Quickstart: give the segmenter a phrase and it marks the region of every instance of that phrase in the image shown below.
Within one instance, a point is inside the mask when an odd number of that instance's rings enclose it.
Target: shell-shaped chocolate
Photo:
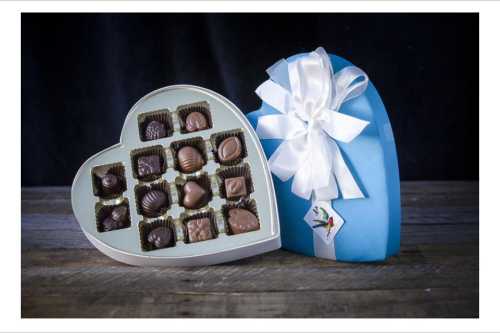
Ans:
[[[200,153],[197,149],[190,146],[185,146],[180,149],[177,154],[177,157],[180,171],[187,173],[192,173],[201,169],[204,163],[204,159]]]
[[[126,206],[118,206],[113,209],[111,213],[111,218],[115,221],[122,223],[126,221],[128,216],[127,215],[128,210]]]
[[[147,141],[148,140],[154,140],[168,136],[167,135],[167,133],[166,126],[162,123],[158,121],[154,120],[147,124],[144,135]]]
[[[233,161],[237,159],[241,156],[242,150],[242,146],[241,142],[239,138],[235,136],[232,136],[225,139],[219,144],[218,149],[218,157],[221,162],[229,162]]]
[[[106,217],[101,223],[101,227],[103,232],[111,231],[114,230],[119,229],[123,227],[123,223],[118,222],[114,220],[110,217]]]
[[[168,203],[167,200],[167,196],[164,191],[156,190],[150,190],[142,197],[141,202],[141,207],[144,215],[150,217],[155,217],[161,215],[166,208]]]
[[[173,241],[173,233],[171,229],[165,226],[160,226],[150,231],[147,237],[147,241],[151,244],[156,248],[162,248],[167,247],[171,245]]]
[[[111,173],[107,173],[102,177],[101,181],[101,185],[103,194],[106,195],[115,194],[120,192],[121,190],[121,183],[119,177]]]
[[[206,118],[204,114],[200,112],[196,111],[189,113],[186,119],[185,123],[186,123],[185,127],[188,132],[193,132],[201,130],[208,128],[208,123]]]

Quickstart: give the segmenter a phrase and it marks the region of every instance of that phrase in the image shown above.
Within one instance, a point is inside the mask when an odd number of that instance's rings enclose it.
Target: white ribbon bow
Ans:
[[[313,193],[316,200],[327,200],[336,199],[339,195],[339,188],[344,199],[352,199],[364,197],[346,164],[335,140],[348,143],[359,135],[369,122],[338,112],[342,103],[361,95],[368,85],[368,76],[359,68],[352,66],[346,67],[334,75],[328,55],[321,46],[306,56],[289,63],[285,60],[280,61],[267,70],[271,79],[266,81],[257,88],[256,93],[265,102],[281,113],[259,117],[256,133],[263,139],[280,139],[284,140],[269,159],[270,170],[284,182],[293,177],[292,192],[308,201]]]

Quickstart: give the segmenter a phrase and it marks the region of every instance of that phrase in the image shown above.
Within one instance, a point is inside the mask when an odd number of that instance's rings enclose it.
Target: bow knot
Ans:
[[[313,192],[317,200],[329,200],[337,198],[339,189],[344,199],[363,198],[363,195],[347,166],[335,141],[349,142],[359,135],[369,122],[338,112],[342,103],[362,94],[368,85],[368,76],[357,67],[349,66],[334,75],[328,54],[320,47],[306,56],[289,63],[283,59],[267,70],[270,78],[258,87],[256,92],[262,100],[281,113],[280,114],[261,116],[258,121],[256,132],[263,139],[280,139],[284,140],[269,159],[270,170],[284,182],[293,177],[292,193],[308,200]]]

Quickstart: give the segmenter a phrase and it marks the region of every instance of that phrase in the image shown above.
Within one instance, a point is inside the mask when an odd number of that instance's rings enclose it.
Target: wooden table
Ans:
[[[93,248],[81,231],[72,213],[69,187],[22,188],[22,317],[479,317],[479,233],[478,182],[403,182],[402,187],[403,220],[400,255],[382,263],[359,264],[341,263],[295,254],[282,250],[230,263],[207,267],[177,268],[146,268],[129,266],[112,260]]]

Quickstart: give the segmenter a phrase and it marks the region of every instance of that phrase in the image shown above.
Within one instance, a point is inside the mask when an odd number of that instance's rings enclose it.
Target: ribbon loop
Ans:
[[[256,93],[266,103],[281,113],[259,117],[256,132],[263,139],[280,139],[284,140],[269,159],[270,170],[284,182],[294,176],[292,184],[292,192],[298,196],[308,200],[312,195],[319,200],[327,200],[336,199],[341,192],[344,199],[364,198],[364,196],[347,166],[335,140],[347,143],[358,137],[369,122],[338,112],[343,103],[360,95],[367,89],[368,77],[361,69],[353,66],[347,66],[334,75],[328,53],[321,47],[305,56],[291,62],[282,59],[267,70],[270,78],[257,88]]]

